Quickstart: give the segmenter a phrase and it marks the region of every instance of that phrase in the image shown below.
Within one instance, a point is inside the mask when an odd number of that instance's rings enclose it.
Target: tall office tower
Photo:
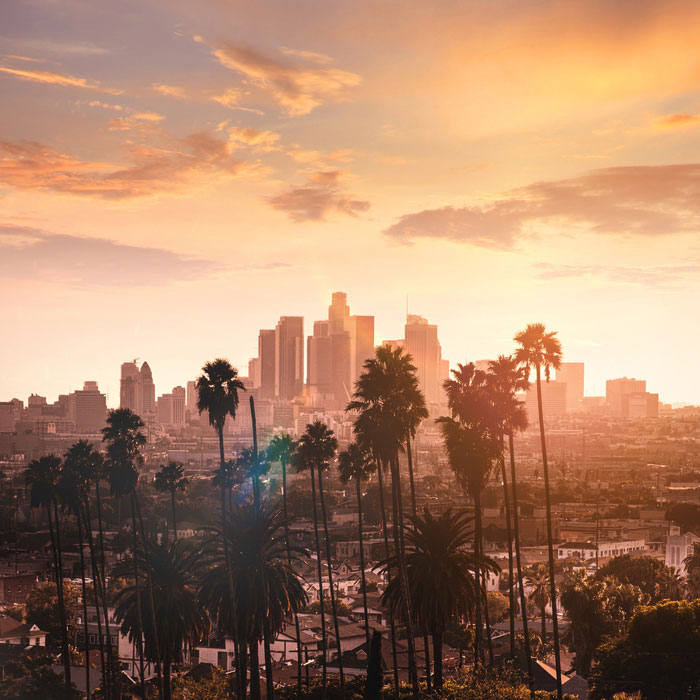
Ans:
[[[416,367],[420,387],[424,394],[427,405],[438,404],[440,400],[440,385],[439,381],[440,373],[441,350],[437,335],[437,326],[429,324],[426,319],[421,316],[409,314],[405,325],[405,344],[404,349],[413,357],[413,363]]]
[[[567,411],[567,384],[563,382],[552,380],[548,382],[543,380],[541,384],[543,413],[543,417],[561,416],[565,415]],[[538,411],[537,389],[535,383],[531,383],[527,392],[525,392],[524,401],[529,423],[531,427],[536,426],[539,420]]]
[[[179,427],[184,426],[185,422],[186,394],[186,390],[183,386],[178,386],[173,388],[172,392],[173,402],[172,404],[173,424]]]
[[[641,394],[646,393],[646,381],[625,377],[606,381],[606,403],[611,414],[615,416],[621,416],[625,415],[626,411],[627,396],[631,394]]]
[[[328,397],[333,391],[332,339],[329,333],[329,321],[315,321],[313,328],[313,335],[307,338],[307,383],[310,394],[322,397]]]
[[[258,358],[260,361],[260,399],[271,399],[275,397],[275,368],[277,364],[277,349],[274,330],[261,330],[258,336]]]
[[[303,317],[289,316],[281,316],[275,330],[275,396],[280,399],[291,400],[302,394],[304,381],[304,344]]]
[[[374,356],[374,316],[355,315],[351,317],[354,324],[352,335],[352,344],[351,353],[354,364],[353,371],[351,378],[351,393],[354,393],[354,385],[363,370],[364,362]]]
[[[143,362],[140,371],[140,416],[155,415],[156,408],[155,387],[151,370],[147,362]]]
[[[120,392],[120,408],[127,408],[140,415],[140,393],[139,389],[140,377],[139,370],[135,359],[134,361],[123,363],[121,367]]]
[[[99,391],[97,381],[85,381],[82,390],[77,390],[67,396],[67,416],[73,424],[76,433],[98,433],[105,427],[107,414],[106,396]]]
[[[252,388],[256,389],[260,387],[260,360],[257,356],[256,358],[251,358],[248,363],[248,380]]]
[[[157,422],[164,426],[177,428],[185,425],[185,410],[186,392],[185,388],[178,386],[173,389],[171,393],[161,395],[157,400],[156,405],[156,418]]]
[[[190,412],[190,416],[193,417],[197,414],[197,403],[198,397],[196,389],[196,381],[192,380],[187,382],[186,389],[186,410]]]
[[[343,292],[334,292],[332,295],[332,302],[328,309],[329,335],[331,335],[345,331],[349,331],[350,320],[349,307],[347,304],[347,295]]]
[[[566,383],[567,387],[566,407],[568,412],[579,412],[583,410],[584,382],[584,363],[580,362],[562,362],[559,369],[556,372],[556,381]]]

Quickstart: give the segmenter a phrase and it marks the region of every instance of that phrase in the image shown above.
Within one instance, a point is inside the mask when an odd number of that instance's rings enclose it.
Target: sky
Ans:
[[[195,376],[204,362],[222,355],[246,373],[248,359],[257,353],[257,329],[273,327],[280,315],[303,315],[308,333],[314,320],[325,318],[332,291],[347,291],[351,312],[376,316],[376,340],[402,338],[406,307],[437,324],[444,354],[453,364],[512,352],[514,334],[532,321],[558,332],[566,360],[586,362],[586,394],[603,395],[606,378],[635,375],[664,401],[700,403],[698,298],[700,286],[700,7],[696,0],[458,0],[198,0],[13,0],[0,5],[0,400],[40,393],[51,399],[94,379],[116,404],[120,363],[136,358],[150,362],[159,395]]]

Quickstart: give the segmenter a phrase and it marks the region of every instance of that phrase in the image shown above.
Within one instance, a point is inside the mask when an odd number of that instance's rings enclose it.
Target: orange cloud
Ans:
[[[663,116],[654,120],[654,123],[657,128],[664,129],[671,129],[700,126],[700,114],[677,113]]]
[[[338,184],[343,174],[339,171],[314,173],[304,186],[291,188],[287,191],[267,199],[268,203],[275,209],[286,213],[294,222],[315,221],[325,221],[328,216],[333,213],[339,213],[354,217],[368,210],[371,206],[368,201],[356,199],[342,192]]]
[[[700,230],[700,163],[678,165],[613,167],[591,171],[578,177],[563,180],[538,182],[509,192],[493,203],[461,207],[447,206],[404,215],[383,233],[403,242],[409,242],[417,238],[440,238],[492,248],[511,248],[518,239],[526,235],[532,225],[543,222],[568,229],[577,228],[600,234],[619,234],[649,236],[676,234]]]
[[[20,189],[53,191],[77,195],[109,199],[119,199],[152,195],[173,190],[189,182],[198,175],[215,174],[231,177],[264,172],[260,164],[232,157],[227,140],[204,131],[190,134],[183,138],[170,138],[165,147],[159,147],[127,143],[126,155],[131,164],[125,168],[110,164],[85,161],[34,141],[0,142],[0,182],[8,186]]]
[[[280,137],[278,133],[272,131],[262,130],[257,130],[253,128],[243,128],[233,127],[228,130],[229,136],[229,143],[234,146],[239,145],[249,147],[256,151],[266,152],[268,151],[279,150],[277,143]]]
[[[342,99],[345,89],[357,86],[361,83],[361,78],[356,74],[338,69],[296,65],[268,56],[253,48],[224,43],[214,50],[214,54],[221,64],[244,75],[258,86],[270,91],[276,101],[285,108],[290,116],[300,116],[310,113],[313,109],[330,100]]]
[[[86,89],[98,90],[106,93],[115,95],[122,94],[123,91],[109,88],[102,87],[98,81],[89,81],[86,79],[48,71],[35,71],[23,69],[17,69],[4,66],[0,66],[0,71],[11,76],[21,80],[46,84],[50,84],[68,87],[78,87]]]
[[[154,84],[153,89],[163,95],[177,98],[182,99],[186,98],[186,93],[184,89],[180,87],[164,84]]]

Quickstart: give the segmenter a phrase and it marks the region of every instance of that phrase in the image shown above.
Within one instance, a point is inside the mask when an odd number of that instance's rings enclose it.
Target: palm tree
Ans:
[[[547,332],[543,324],[537,323],[528,325],[525,330],[515,334],[514,339],[518,346],[515,353],[515,359],[530,372],[534,368],[536,376],[536,382],[539,424],[545,486],[550,589],[552,612],[554,649],[557,680],[557,700],[562,700],[562,674],[557,609],[551,507],[551,496],[544,424],[541,383],[543,373],[546,381],[550,379],[551,370],[559,368],[562,356],[561,342],[556,337],[556,332]]]
[[[406,535],[408,542],[406,556],[408,577],[414,603],[414,613],[419,623],[427,629],[432,635],[436,689],[440,690],[442,686],[442,652],[443,636],[451,620],[472,619],[477,601],[480,597],[480,588],[474,571],[487,569],[498,572],[499,568],[492,560],[483,559],[477,567],[475,557],[467,549],[473,537],[471,519],[465,512],[449,509],[436,519],[426,508],[421,516],[410,516],[411,526]],[[383,595],[383,600],[391,609],[400,609],[402,592],[398,579],[392,577]]]
[[[25,482],[30,489],[30,507],[35,508],[44,508],[48,520],[57,591],[57,598],[62,636],[62,660],[64,668],[64,678],[67,694],[70,698],[72,691],[68,630],[63,589],[62,560],[60,538],[60,523],[58,515],[57,494],[57,485],[60,475],[61,459],[54,455],[46,455],[30,463],[24,472]]]
[[[309,471],[311,477],[315,543],[316,547],[320,610],[323,643],[322,692],[325,700],[327,689],[327,635],[325,624],[321,546],[318,528],[318,515],[316,489],[316,476],[318,476],[320,497],[324,529],[326,554],[333,622],[336,638],[337,653],[341,684],[344,694],[344,676],[342,662],[341,642],[335,602],[335,592],[333,588],[332,571],[326,514],[321,481],[323,471],[327,470],[337,450],[337,441],[332,431],[324,424],[316,420],[313,424],[308,424],[305,432],[299,439],[294,461],[294,465],[297,472]]]
[[[691,552],[683,561],[687,574],[687,589],[689,598],[698,598],[700,595],[700,546],[694,544]]]
[[[182,464],[172,460],[166,465],[161,465],[160,469],[155,476],[154,483],[155,489],[164,493],[169,493],[171,501],[173,538],[177,540],[175,497],[176,491],[185,491],[191,480],[184,475],[184,469]]]
[[[271,635],[277,635],[283,627],[286,617],[302,608],[306,602],[306,595],[299,577],[290,562],[304,554],[300,548],[287,549],[285,533],[286,520],[281,509],[263,504],[259,507],[249,503],[232,513],[227,539],[230,545],[230,559],[233,572],[235,607],[230,605],[221,575],[226,566],[221,544],[224,538],[217,534],[203,545],[206,566],[200,580],[200,597],[212,616],[229,619],[234,616],[237,632],[249,647],[251,659],[251,693],[254,700],[260,699],[258,648],[267,628]]]
[[[140,560],[136,568],[149,573],[154,590],[157,625],[152,620],[142,628],[139,611],[148,601],[144,590],[134,583],[129,584],[115,595],[115,619],[121,623],[121,630],[133,643],[143,635],[146,658],[163,666],[163,700],[171,700],[171,669],[173,664],[181,663],[184,646],[200,641],[209,631],[209,618],[198,598],[194,576],[198,561],[197,552],[184,540],[170,542],[165,538],[160,544],[150,541],[136,555]],[[128,578],[134,562],[124,560],[115,567],[114,576]]]
[[[389,466],[392,477],[392,493],[393,527],[399,577],[403,587],[404,618],[407,634],[409,673],[414,694],[418,697],[419,691],[415,652],[410,593],[405,563],[404,523],[403,504],[398,456],[414,433],[420,421],[428,416],[424,396],[420,390],[415,367],[412,363],[412,358],[399,347],[380,346],[375,351],[375,356],[364,363],[364,370],[356,382],[355,393],[346,410],[359,412],[358,420],[374,422],[383,435],[381,447],[373,444],[372,451],[379,456],[383,467]]]
[[[288,557],[288,563],[291,568],[292,562],[289,537],[289,526],[287,480],[287,470],[291,466],[294,454],[297,448],[297,442],[287,433],[273,435],[267,448],[267,462],[280,462],[282,470],[282,489],[285,541]],[[297,693],[301,698],[302,688],[302,650],[301,635],[298,615],[295,610],[294,615],[295,629],[297,644]]]
[[[527,585],[532,588],[527,598],[533,602],[540,611],[541,615],[541,633],[542,643],[546,644],[546,608],[547,604],[551,599],[549,589],[549,580],[547,567],[543,562],[538,562],[532,566],[526,576]]]
[[[363,597],[363,611],[367,650],[370,648],[370,638],[364,554],[362,510],[361,481],[367,481],[376,467],[370,455],[355,442],[349,444],[347,448],[338,454],[338,466],[340,479],[343,484],[348,484],[352,479],[355,483],[358,514],[358,522],[360,565],[361,581]]]
[[[144,557],[139,556],[138,537],[138,521],[139,507],[136,489],[139,476],[138,468],[143,464],[143,458],[139,450],[147,441],[140,429],[145,425],[139,416],[126,407],[108,411],[106,426],[102,431],[103,441],[107,443],[106,454],[106,470],[112,496],[120,501],[126,495],[130,499],[132,522],[133,555],[132,560],[133,567],[134,585],[138,593],[141,587],[139,566]],[[139,662],[141,693],[145,700],[145,672],[143,634],[134,636],[139,653]],[[142,597],[139,592],[136,596],[137,617],[140,629],[145,631],[143,626]],[[154,602],[150,607],[153,626],[154,642],[157,647],[157,628],[155,622]],[[142,528],[142,538],[144,547],[146,546],[145,535]],[[155,658],[159,660],[161,655],[155,653]],[[157,669],[160,677],[160,668],[158,664]],[[148,569],[143,571],[148,576]]]
[[[82,505],[83,521],[85,526],[93,576],[93,592],[98,629],[98,636],[103,668],[104,690],[108,698],[113,691],[112,687],[116,681],[112,676],[114,668],[113,649],[109,632],[109,621],[105,567],[103,528],[100,489],[99,481],[103,474],[104,462],[103,456],[87,440],[79,440],[70,447],[64,457],[64,465],[78,474],[84,485],[80,490]],[[99,534],[100,560],[96,555],[92,528],[90,502],[90,486],[95,483]],[[106,649],[104,641],[103,622],[107,640]]]
[[[245,391],[245,387],[239,378],[237,370],[225,359],[217,359],[212,362],[207,362],[202,369],[203,374],[196,380],[197,406],[199,413],[207,411],[210,425],[217,431],[219,441],[220,463],[219,471],[221,492],[221,532],[226,565],[226,575],[229,586],[229,594],[233,605],[234,603],[233,579],[228,556],[226,499],[227,491],[229,494],[233,481],[232,468],[228,466],[225,458],[223,433],[227,417],[235,418],[239,403],[239,390]],[[238,666],[237,675],[240,680],[238,684],[239,697],[242,700],[245,679],[241,674],[240,661],[243,654],[237,653],[236,657]]]
[[[530,690],[534,698],[534,683],[522,569],[519,530],[519,509],[515,468],[514,445],[513,435],[516,430],[524,430],[527,426],[527,416],[523,402],[517,398],[516,392],[528,390],[529,385],[527,371],[520,367],[514,357],[501,355],[495,361],[490,361],[487,378],[494,394],[493,398],[502,427],[501,436],[508,435],[511,480],[512,508],[509,508],[507,477],[505,465],[505,448],[502,436],[499,457],[501,467],[504,490],[504,499],[508,521],[510,591],[511,597],[511,651],[514,652],[515,636],[514,632],[513,547],[514,543],[517,577],[517,585],[514,591],[519,591],[524,645]],[[512,522],[512,542],[510,528]]]
[[[437,420],[440,426],[450,466],[462,488],[473,499],[475,511],[474,555],[476,567],[476,580],[481,581],[479,563],[482,552],[482,511],[481,498],[484,487],[498,459],[499,449],[499,428],[492,395],[489,391],[485,373],[476,369],[472,362],[466,365],[459,364],[457,369],[452,371],[453,379],[446,380],[444,384],[452,417],[442,417]],[[475,647],[475,663],[483,662],[482,623],[481,595],[476,600],[475,619],[476,624]]]

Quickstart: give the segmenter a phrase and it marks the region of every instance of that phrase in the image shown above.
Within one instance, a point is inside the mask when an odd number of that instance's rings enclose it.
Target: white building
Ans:
[[[693,553],[693,549],[696,544],[700,543],[700,538],[689,532],[681,535],[679,526],[671,526],[668,534],[666,538],[665,559],[665,565],[673,568],[682,576],[687,576],[684,560]]]

